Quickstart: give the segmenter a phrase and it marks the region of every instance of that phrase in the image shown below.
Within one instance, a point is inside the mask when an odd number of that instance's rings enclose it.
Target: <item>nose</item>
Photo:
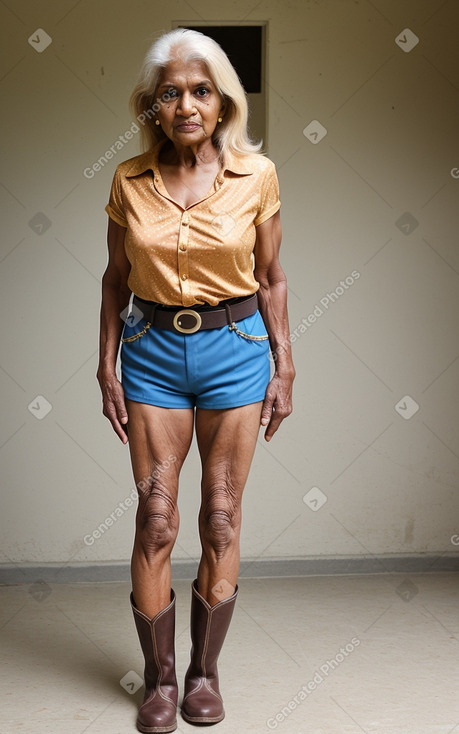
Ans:
[[[192,96],[188,90],[185,90],[181,96],[180,102],[177,106],[176,110],[177,114],[184,117],[188,117],[196,112]]]

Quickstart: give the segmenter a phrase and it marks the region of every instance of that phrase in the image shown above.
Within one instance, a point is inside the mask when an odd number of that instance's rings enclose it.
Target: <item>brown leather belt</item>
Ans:
[[[180,306],[167,306],[140,298],[134,294],[133,303],[150,325],[162,329],[167,329],[186,334],[190,334],[199,330],[217,328],[234,323],[254,314],[258,307],[257,293],[247,297],[230,299],[220,302],[217,306],[199,305],[192,308],[184,308]]]

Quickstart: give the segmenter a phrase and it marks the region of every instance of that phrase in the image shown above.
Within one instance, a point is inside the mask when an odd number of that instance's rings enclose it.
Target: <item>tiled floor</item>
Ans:
[[[208,728],[216,734],[277,731],[282,734],[459,734],[459,575],[410,575],[333,576],[272,579],[240,579],[240,589],[233,619],[220,659],[220,682],[226,710],[224,722]],[[142,696],[142,688],[130,695],[119,683],[131,670],[142,676],[143,664],[129,604],[129,583],[88,584],[37,586],[13,586],[1,588],[1,626],[2,646],[0,728],[1,733],[117,734],[135,732],[136,711]],[[189,660],[190,581],[178,581],[173,583],[177,596],[176,652],[181,701],[184,674]],[[178,733],[184,734],[201,729],[183,721],[178,715]]]

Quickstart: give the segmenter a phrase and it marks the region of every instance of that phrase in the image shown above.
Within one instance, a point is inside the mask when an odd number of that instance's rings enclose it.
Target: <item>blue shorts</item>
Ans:
[[[169,408],[188,408],[223,409],[241,406],[263,400],[270,376],[269,340],[251,340],[232,331],[226,325],[220,328],[208,329],[189,334],[178,333],[172,330],[151,327],[139,338],[131,342],[123,342],[121,348],[121,380],[126,399]],[[259,310],[254,314],[236,323],[237,328],[249,335],[260,336],[268,334]],[[122,337],[126,338],[139,332],[145,327],[146,320],[142,319],[134,327],[125,322]]]

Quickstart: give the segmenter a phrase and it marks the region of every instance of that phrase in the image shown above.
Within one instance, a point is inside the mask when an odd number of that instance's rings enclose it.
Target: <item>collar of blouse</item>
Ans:
[[[125,173],[125,177],[133,177],[143,173],[148,170],[158,173],[158,156],[162,146],[165,145],[167,138],[158,143],[150,150],[136,157],[132,165]],[[224,162],[217,177],[219,183],[223,182],[224,171],[228,170],[239,175],[250,175],[254,172],[254,168],[250,164],[250,156],[240,157],[235,155],[229,151],[225,151],[223,158]]]

